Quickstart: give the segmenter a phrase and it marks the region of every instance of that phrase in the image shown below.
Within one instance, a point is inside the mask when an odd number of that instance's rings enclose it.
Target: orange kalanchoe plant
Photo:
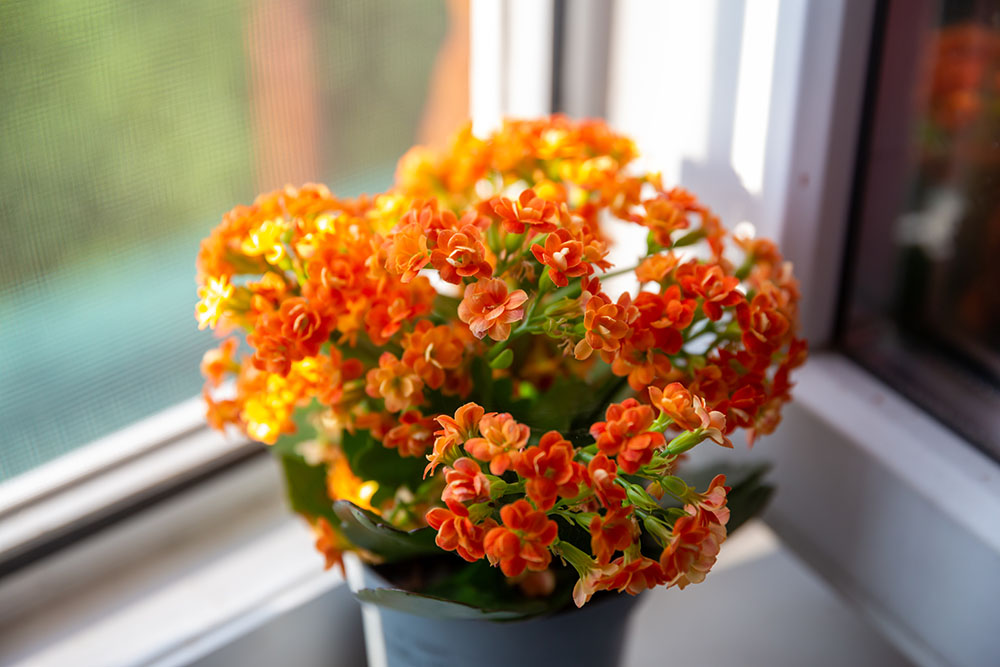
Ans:
[[[233,337],[205,356],[209,421],[217,427],[234,426],[275,448],[284,462],[293,507],[311,521],[329,565],[350,549],[372,563],[437,557],[451,562],[462,586],[436,582],[434,596],[485,607],[516,605],[517,586],[529,572],[552,572],[558,586],[522,586],[561,605],[571,598],[580,606],[600,590],[636,593],[656,585],[683,587],[704,580],[736,518],[742,521],[766,496],[758,475],[707,476],[701,493],[676,474],[683,453],[706,441],[727,447],[736,428],[746,429],[749,441],[774,430],[790,391],[790,371],[804,362],[807,345],[796,337],[798,290],[788,265],[771,242],[732,236],[690,192],[664,186],[657,174],[632,172],[635,146],[601,122],[553,118],[508,122],[484,140],[463,129],[442,155],[418,147],[401,159],[394,188],[379,195],[340,200],[319,184],[275,191],[230,211],[200,248],[198,322],[223,334],[242,329],[249,351],[239,360]],[[636,265],[611,273],[604,221],[611,217],[649,228],[647,245]],[[617,295],[605,291],[604,278],[632,273],[636,288]]]

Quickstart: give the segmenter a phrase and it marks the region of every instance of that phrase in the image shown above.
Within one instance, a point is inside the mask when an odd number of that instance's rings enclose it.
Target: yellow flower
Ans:
[[[374,231],[379,234],[386,235],[397,225],[401,218],[407,211],[411,203],[410,198],[397,194],[382,194],[375,197],[374,208],[366,214]]]
[[[289,228],[289,223],[285,220],[280,218],[274,220],[266,221],[248,232],[247,237],[242,240],[241,249],[245,254],[252,257],[264,255],[267,262],[272,265],[276,265],[286,253],[285,248],[282,242],[282,237]]]
[[[227,276],[223,276],[218,279],[209,279],[208,285],[199,288],[198,293],[200,300],[196,307],[196,317],[199,323],[199,330],[208,327],[214,329],[220,317],[223,313],[227,302],[234,292],[234,286],[229,283]]]
[[[373,480],[365,481],[357,477],[350,468],[343,454],[335,457],[328,467],[327,472],[327,490],[330,497],[336,500],[347,500],[360,507],[379,513],[378,509],[371,504],[371,500],[379,488],[378,483]]]

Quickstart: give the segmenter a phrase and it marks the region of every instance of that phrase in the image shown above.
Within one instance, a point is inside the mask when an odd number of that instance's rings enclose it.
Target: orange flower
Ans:
[[[736,377],[730,377],[729,373],[724,373],[714,359],[710,359],[708,365],[695,371],[694,378],[689,386],[689,391],[705,398],[707,402],[714,405],[725,401],[729,396],[729,380]],[[730,367],[729,372],[734,373]]]
[[[595,514],[590,523],[589,528],[591,535],[591,548],[599,564],[609,564],[615,551],[624,551],[633,544],[638,536],[638,528],[628,510],[617,509],[608,512],[606,516]]]
[[[514,234],[520,234],[525,232],[526,228],[531,228],[534,232],[545,233],[555,230],[558,217],[558,210],[555,203],[537,196],[534,190],[528,189],[521,193],[517,200],[513,201],[504,197],[496,197],[489,202],[490,206],[494,212],[501,220],[507,232]]]
[[[225,431],[226,425],[234,425],[239,426],[243,423],[240,417],[241,411],[241,406],[239,401],[227,399],[217,401],[213,399],[206,384],[202,395],[206,405],[206,420],[211,427],[220,431]]]
[[[540,510],[548,510],[554,505],[557,496],[571,498],[577,496],[583,475],[581,465],[573,461],[575,450],[569,441],[565,440],[558,431],[550,431],[543,435],[538,445],[525,449],[517,459],[514,468],[519,475],[526,479],[525,492]]]
[[[668,385],[662,390],[656,387],[649,387],[649,393],[652,404],[656,406],[670,418],[671,418],[676,426],[685,430],[691,431],[695,430],[701,426],[702,421],[695,408],[695,400],[691,393],[680,383],[675,382]]]
[[[330,406],[338,404],[344,397],[344,384],[359,378],[363,375],[363,364],[357,359],[343,359],[339,349],[331,346],[328,358],[322,355],[316,358],[322,361],[321,372],[322,377],[315,389],[316,398],[320,403]]]
[[[555,522],[547,518],[545,512],[536,510],[525,500],[520,499],[501,508],[500,513],[504,525],[494,528],[487,533],[484,542],[485,554],[493,566],[499,564],[504,574],[509,577],[516,577],[526,569],[537,571],[545,570],[551,562],[551,554],[547,547],[557,538],[558,528]]]
[[[345,550],[349,549],[350,545],[336,532],[326,518],[320,517],[311,525],[316,539],[315,548],[324,556],[325,562],[324,568],[328,570],[335,565],[339,567],[343,576],[346,576],[342,556]]]
[[[389,431],[398,426],[398,421],[390,412],[383,410],[370,411],[366,410],[360,410],[351,415],[349,423],[356,429],[365,430],[369,431],[372,437],[377,440],[381,440],[387,435]]]
[[[618,376],[627,376],[629,385],[637,392],[642,392],[656,380],[669,377],[672,367],[669,357],[651,347],[644,350],[635,346],[629,342],[625,342],[612,362],[612,372]]]
[[[677,586],[682,589],[692,583],[700,583],[715,564],[721,545],[726,538],[726,531],[724,526],[716,520],[715,514],[699,510],[695,514],[678,518],[674,524],[672,531],[672,537],[660,556],[660,564],[667,586]]]
[[[234,358],[234,354],[239,344],[238,338],[228,338],[217,348],[207,351],[203,356],[201,364],[201,372],[211,386],[218,387],[223,380],[226,373],[238,372],[239,364]]]
[[[675,426],[688,431],[701,430],[704,436],[722,446],[732,448],[732,444],[725,436],[727,431],[725,414],[717,410],[709,410],[703,397],[693,394],[679,383],[672,383],[661,390],[655,387],[649,387],[649,393],[652,403],[673,420]]]
[[[293,362],[318,354],[322,345],[329,337],[331,326],[330,319],[311,305],[305,298],[295,297],[285,300],[277,312],[265,313],[258,319],[255,330],[248,335],[247,342],[255,348],[253,363],[256,368],[281,375],[287,375]]]
[[[614,568],[613,574],[605,577],[600,583],[604,589],[627,593],[631,595],[635,595],[664,583],[664,575],[659,562],[643,557],[628,561],[624,555],[611,563]]]
[[[665,439],[662,433],[648,431],[654,420],[653,409],[649,406],[640,404],[632,397],[619,404],[612,404],[606,411],[606,422],[595,423],[591,429],[591,434],[595,437],[598,447],[609,456],[617,455],[618,465],[627,473],[631,474],[650,461],[655,450],[665,444]]]
[[[774,300],[767,295],[762,293],[755,296],[750,304],[743,303],[738,307],[736,312],[737,320],[742,330],[742,341],[748,350],[755,354],[770,357],[774,350],[783,344],[790,329],[789,321],[777,308]]]
[[[650,229],[657,243],[665,247],[672,246],[671,233],[677,230],[687,229],[690,225],[688,218],[688,213],[696,209],[696,200],[685,191],[677,188],[667,193],[659,193],[656,198],[641,202],[645,210],[645,215],[640,219],[641,223]]]
[[[766,239],[756,239],[751,237],[741,236],[734,236],[733,240],[754,262],[772,265],[779,265],[783,263],[783,258],[777,246],[773,241]]]
[[[404,350],[402,361],[413,369],[430,389],[440,389],[446,380],[445,370],[458,368],[462,364],[465,344],[448,325],[434,326],[429,320],[420,320],[411,333],[405,335],[402,342]]]
[[[468,453],[480,461],[489,462],[491,474],[501,475],[507,470],[513,467],[520,452],[525,446],[530,435],[529,426],[517,423],[509,413],[488,413],[483,416],[479,424],[479,430],[483,437],[471,438],[465,442],[465,448]]]
[[[442,230],[437,237],[437,246],[431,254],[430,260],[442,279],[453,284],[461,284],[463,278],[469,277],[490,278],[493,273],[493,267],[488,258],[488,251],[482,240],[482,233],[475,225],[466,224],[459,230]]]
[[[337,450],[332,450],[332,460],[328,461],[326,483],[328,496],[334,500],[347,500],[360,507],[378,513],[378,509],[372,506],[371,500],[378,490],[379,484],[373,480],[365,481],[356,476],[351,469],[346,457]]]
[[[699,396],[693,396],[695,409],[696,414],[701,421],[700,428],[704,431],[704,436],[723,447],[732,448],[733,444],[725,435],[727,431],[725,415],[723,412],[716,410],[709,410],[704,399]]]
[[[658,300],[659,311],[649,321],[656,346],[668,354],[677,354],[683,344],[683,336],[681,332],[692,323],[697,304],[695,300],[682,298],[680,288],[676,285],[672,285],[660,294]]]
[[[575,359],[582,360],[587,359],[596,350],[612,353],[619,350],[622,340],[629,334],[631,325],[638,316],[638,310],[632,305],[630,293],[621,294],[617,303],[612,303],[605,293],[596,294],[587,302],[584,316],[585,336],[577,345],[574,351]]]
[[[247,312],[248,321],[255,323],[261,314],[277,310],[288,293],[288,285],[280,275],[272,271],[267,271],[259,281],[249,281],[246,286],[250,293],[250,306]],[[316,300],[318,310],[328,310],[325,304]]]
[[[524,315],[523,303],[529,298],[523,290],[517,290],[508,294],[508,287],[502,279],[480,279],[476,283],[468,285],[465,290],[464,297],[458,308],[459,319],[469,325],[470,330],[477,338],[481,339],[488,334],[491,339],[498,341],[506,340],[510,334],[510,325],[521,320]]]
[[[485,555],[484,542],[489,533],[496,529],[497,523],[491,519],[486,519],[480,524],[474,524],[469,517],[468,509],[459,504],[451,509],[439,508],[434,508],[428,511],[425,517],[427,524],[439,532],[434,541],[440,548],[449,551],[455,551],[466,561],[473,562],[480,559]]]
[[[490,499],[490,483],[476,462],[470,458],[462,457],[455,461],[450,468],[445,469],[446,486],[440,498],[450,507],[467,502],[482,502]]]
[[[716,321],[722,317],[722,308],[737,305],[745,302],[745,297],[737,288],[740,282],[735,276],[726,276],[721,266],[714,264],[702,264],[691,262],[679,266],[676,272],[676,277],[685,293],[703,298],[702,309],[711,320]]]
[[[766,396],[760,388],[752,385],[746,385],[735,391],[728,399],[720,402],[717,409],[725,414],[729,431],[738,426],[745,428],[752,426],[761,407],[766,401]]]
[[[692,514],[696,511],[706,512],[714,516],[714,521],[724,526],[729,522],[730,511],[727,505],[727,497],[730,487],[725,486],[726,476],[720,473],[712,479],[707,490],[703,494],[691,493],[687,500],[688,504],[685,509]]]
[[[396,449],[402,457],[416,457],[423,456],[432,443],[433,437],[434,419],[429,417],[425,418],[417,410],[409,410],[400,415],[399,425],[389,430],[382,440],[384,447]]]
[[[400,412],[413,405],[420,404],[423,400],[422,388],[423,383],[410,367],[388,352],[384,352],[379,359],[379,367],[368,371],[366,378],[366,393],[371,397],[384,399],[386,409],[390,412]]]
[[[436,293],[426,278],[418,275],[407,287],[386,285],[381,285],[379,293],[372,298],[360,301],[358,305],[364,311],[363,318],[367,334],[375,345],[384,345],[401,328],[402,324],[430,311],[430,306]]]
[[[363,271],[359,258],[343,253],[334,248],[324,247],[316,253],[306,265],[308,279],[302,288],[303,294],[334,309],[342,307],[344,296],[357,288]]]
[[[430,252],[428,248],[428,240],[424,229],[417,221],[407,222],[401,221],[400,226],[385,243],[385,269],[391,274],[399,276],[402,283],[408,283],[417,275],[420,270],[430,262]]]
[[[603,453],[599,451],[588,464],[587,471],[588,483],[603,506],[612,511],[621,508],[622,504],[626,499],[626,492],[622,487],[614,483],[617,476],[618,466]]]
[[[568,286],[568,277],[587,275],[593,271],[592,267],[584,261],[583,250],[583,244],[572,236],[567,229],[557,229],[546,237],[544,245],[536,244],[531,246],[531,250],[536,260],[548,267],[548,274],[554,284],[560,287]]]
[[[653,255],[643,260],[636,269],[635,273],[640,283],[655,282],[661,282],[665,280],[668,275],[674,271],[678,264],[678,257],[671,252],[667,252],[669,253]]]
[[[424,477],[432,473],[438,465],[454,460],[457,447],[476,434],[478,430],[479,423],[484,415],[484,408],[471,402],[464,405],[457,410],[454,418],[444,415],[439,415],[436,419],[443,428],[435,432],[436,437],[432,454],[426,456],[430,462],[425,468]]]
[[[617,567],[610,565],[599,565],[595,563],[586,569],[586,573],[582,575],[575,585],[573,591],[573,598],[575,605],[579,608],[588,602],[595,593],[607,589],[607,585],[612,576],[617,572]]]

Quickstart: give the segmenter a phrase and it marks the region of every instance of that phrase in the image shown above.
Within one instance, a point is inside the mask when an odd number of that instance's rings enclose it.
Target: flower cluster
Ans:
[[[598,590],[637,592],[656,585],[685,587],[706,577],[727,534],[727,488],[721,475],[700,493],[674,475],[682,453],[707,440],[728,448],[733,430],[746,429],[749,440],[773,431],[790,396],[790,372],[805,361],[806,343],[796,336],[798,291],[789,266],[772,242],[730,234],[708,208],[683,189],[665,187],[656,173],[633,173],[634,144],[600,122],[553,118],[509,122],[485,140],[463,128],[443,155],[416,147],[401,159],[394,188],[375,196],[340,200],[319,184],[276,191],[229,212],[200,248],[198,323],[221,334],[244,330],[248,353],[239,358],[237,338],[229,338],[203,360],[209,421],[218,428],[233,426],[269,445],[303,428],[294,455],[324,472],[329,500],[349,500],[402,530],[433,529],[438,547],[471,562],[485,559],[513,578],[568,565],[580,574],[573,598],[581,605]],[[609,240],[601,226],[609,216],[649,229],[644,256],[637,265],[609,273]],[[311,520],[328,563],[338,562],[340,551],[360,548],[338,530],[335,518],[313,515]],[[604,289],[606,277],[634,275],[634,288],[617,295]],[[541,413],[547,427],[534,430]]]

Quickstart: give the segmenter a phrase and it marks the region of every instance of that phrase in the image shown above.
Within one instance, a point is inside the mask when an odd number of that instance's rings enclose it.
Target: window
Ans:
[[[1,5],[4,100],[0,121],[7,152],[0,205],[6,229],[29,229],[27,242],[4,238],[0,290],[0,415],[9,420],[13,395],[33,391],[50,405],[37,413],[45,422],[73,396],[106,417],[121,410],[122,398],[102,404],[100,391],[131,371],[145,383],[175,367],[190,378],[172,385],[176,394],[116,422],[119,426],[198,391],[197,358],[210,339],[197,337],[191,315],[194,244],[226,208],[260,190],[318,175],[342,193],[383,186],[396,156],[417,137],[436,137],[433,122],[463,103],[442,103],[464,73],[462,2],[409,6],[385,2],[284,2],[217,3],[211,7],[109,2],[69,10],[45,0]],[[780,491],[766,519],[783,541],[855,603],[857,611],[915,660],[928,664],[985,664],[1000,651],[995,626],[1000,591],[986,574],[1000,570],[1000,473],[990,460],[830,346],[854,174],[855,160],[871,37],[877,54],[892,13],[915,7],[913,20],[923,27],[957,21],[937,4],[862,0],[654,2],[538,2],[475,3],[470,23],[476,50],[470,93],[476,117],[493,123],[501,110],[540,114],[556,99],[573,113],[599,113],[601,108],[675,179],[717,203],[727,221],[750,220],[794,257],[805,295],[805,330],[814,347],[781,431],[753,452],[773,461]],[[80,193],[57,211],[55,185],[44,196],[26,197],[33,179],[46,182],[84,151],[81,115],[103,113],[61,90],[92,69],[89,87],[108,90],[115,70],[82,51],[65,54],[64,40],[81,50],[112,25],[116,51],[133,43],[125,70],[167,102],[198,119],[186,135],[164,125],[155,110],[133,109],[93,144],[129,167],[116,178],[87,165],[65,181],[83,191],[144,173],[143,188],[115,190],[100,215],[127,217],[126,229],[145,224],[132,240],[119,240],[103,222],[97,252],[158,275],[156,290],[175,294],[173,303],[123,269],[98,282],[81,266],[69,285],[132,285],[119,300],[82,288],[57,300],[55,269],[13,270],[13,248],[42,248],[45,233],[39,215],[94,229],[95,212],[79,211]],[[154,549],[177,545],[175,530],[211,507],[214,521],[238,535],[212,535],[249,552],[256,546],[228,517],[266,524],[248,512],[270,488],[270,518],[277,516],[277,480],[263,456],[211,484],[201,484],[144,515],[0,580],[0,623],[80,584],[119,578],[118,557],[141,561]],[[124,327],[144,304],[153,304],[171,352],[152,346],[140,370],[127,363],[103,376],[95,341],[80,347],[89,321],[99,338]],[[304,531],[287,516],[267,541],[267,563],[283,562],[282,574],[315,572]],[[185,154],[150,176],[155,160],[134,149],[142,130],[171,133]],[[68,435],[46,452],[43,438],[29,438],[30,460],[7,468],[17,446],[0,441],[0,476],[9,476],[73,446]],[[888,327],[947,348],[936,331],[911,325],[888,300],[886,308],[865,311]],[[554,39],[546,8],[601,29],[574,40],[575,31]],[[48,644],[43,633],[18,633],[3,654],[40,646],[73,658],[72,643]],[[81,385],[38,387],[41,370],[71,360]],[[902,196],[887,199],[886,232],[924,205]],[[312,67],[315,89],[286,77],[277,53]],[[188,544],[208,573],[199,582],[215,581],[235,569]],[[395,130],[346,124],[348,118],[396,116],[409,118]],[[152,216],[176,202],[180,193],[203,193],[188,215]],[[157,249],[174,231],[190,242],[170,265]],[[360,45],[331,27],[333,12],[371,38]],[[83,411],[91,429],[74,440],[77,445],[116,427]],[[174,33],[155,40],[149,32],[175,12],[185,13]],[[181,169],[191,164],[217,167],[211,188]],[[33,225],[14,218],[11,207],[18,197],[32,204]],[[226,85],[195,86],[172,70],[184,64],[191,78],[214,76]],[[529,49],[503,55],[504,34],[517,32]],[[234,555],[259,585],[259,560],[243,552]],[[308,35],[309,50],[275,48],[290,35]],[[32,21],[48,38],[35,45],[17,26]],[[231,95],[244,118],[214,119]],[[39,122],[33,141],[6,142],[8,135]],[[239,31],[212,30],[212,40],[185,36],[213,22]],[[418,73],[404,76],[392,68],[402,60],[423,62]],[[120,651],[123,622],[102,627]],[[410,31],[423,31],[423,50],[405,47]],[[404,79],[382,94],[375,83],[393,75]],[[43,151],[41,168],[22,157],[29,150]],[[886,259],[911,252],[903,243],[889,247]],[[10,380],[15,362],[35,372]],[[284,614],[288,600],[277,600],[268,613]],[[343,76],[364,86],[344,94]],[[166,531],[152,514],[174,515]],[[195,60],[215,63],[209,72],[196,72]],[[63,251],[69,258],[83,246],[76,240]],[[51,347],[64,355],[47,358],[38,352]],[[34,263],[53,254],[32,249]],[[963,338],[954,354],[970,355]],[[734,128],[735,115],[754,121]],[[186,646],[194,634],[172,637]],[[270,582],[274,594],[289,582]],[[136,394],[155,390],[132,383]],[[580,66],[593,57],[597,71]],[[226,581],[241,591],[245,581]],[[117,620],[129,615],[122,603]]]
[[[0,441],[0,483],[200,392],[199,357],[214,341],[194,323],[194,261],[199,241],[232,205],[250,202],[258,191],[319,180],[347,196],[389,185],[397,158],[418,139],[433,141],[467,115],[467,50],[463,2],[395,3],[382,0],[324,3],[307,1],[235,0],[208,3],[107,0],[76,5],[35,0],[6,2],[0,6],[1,95],[0,126],[5,158],[0,166],[0,212],[4,233],[0,253],[0,419],[6,433]]]
[[[847,353],[991,456],[1000,461],[1000,256],[1000,21],[995,3],[950,0],[917,3],[906,12],[890,12],[885,30],[874,93],[872,121],[864,147],[850,283],[846,294],[843,341]]]

